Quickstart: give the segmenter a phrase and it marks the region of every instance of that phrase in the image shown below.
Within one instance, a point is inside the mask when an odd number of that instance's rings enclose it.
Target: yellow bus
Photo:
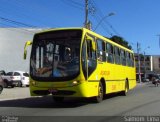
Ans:
[[[136,86],[136,75],[135,70],[134,55],[133,51],[126,48],[92,31],[85,28],[61,28],[57,29],[53,29],[34,34],[33,42],[27,41],[25,46],[24,57],[26,57],[26,47],[32,44],[32,47],[30,59],[30,92],[31,96],[37,96],[52,95],[54,100],[57,102],[63,101],[64,97],[87,97],[85,98],[93,97],[96,102],[101,102],[105,94],[117,92],[121,92],[121,94],[126,95],[128,91]]]

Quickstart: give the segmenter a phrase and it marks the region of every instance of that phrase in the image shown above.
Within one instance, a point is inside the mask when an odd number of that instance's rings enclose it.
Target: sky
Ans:
[[[137,43],[141,44],[140,45],[140,52],[150,55],[160,55],[160,46],[159,42],[160,28],[160,0],[89,0],[89,13],[88,18],[92,24],[92,29],[93,31],[98,24],[100,26],[94,31],[102,35],[110,38],[111,36],[116,35],[123,37],[132,46],[134,51],[137,52]],[[80,27],[84,26],[85,16],[85,0],[0,0],[0,27],[15,27],[22,28],[26,27],[47,28],[72,27]],[[112,16],[108,16],[110,12],[115,14]]]

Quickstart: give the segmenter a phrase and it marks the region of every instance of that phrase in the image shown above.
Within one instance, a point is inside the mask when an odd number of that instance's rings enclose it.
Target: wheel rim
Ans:
[[[126,85],[125,87],[125,91],[127,94],[128,90],[128,87]]]
[[[101,83],[99,85],[98,97],[99,99],[103,99],[103,89]]]

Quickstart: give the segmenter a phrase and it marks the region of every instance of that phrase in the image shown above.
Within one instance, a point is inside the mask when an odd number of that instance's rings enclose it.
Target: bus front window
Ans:
[[[77,76],[79,72],[79,68],[80,52],[81,31],[57,31],[59,32],[46,33],[42,35],[38,34],[40,35],[35,36],[35,37],[32,48],[31,63],[30,61],[31,66],[30,70],[31,74],[31,77],[42,78],[47,79],[45,80],[50,80],[54,81],[63,79],[67,79],[72,78]]]

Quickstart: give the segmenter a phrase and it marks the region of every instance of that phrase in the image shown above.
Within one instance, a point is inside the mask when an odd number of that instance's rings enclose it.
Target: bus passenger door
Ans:
[[[96,44],[93,38],[89,37],[88,37],[86,42],[87,44],[87,59],[88,73],[88,77],[90,77],[90,76],[96,68],[97,64],[96,55]]]
[[[84,42],[83,41],[82,50],[82,67],[84,76],[86,80],[87,80],[96,68],[97,64],[96,59],[96,44],[93,38],[92,38],[88,36],[87,36]]]
[[[87,57],[88,69],[88,77],[91,75],[96,68],[97,64],[96,59],[96,52],[94,48],[93,50],[93,44],[96,44],[94,43],[90,40],[87,40],[87,55],[88,59]]]

